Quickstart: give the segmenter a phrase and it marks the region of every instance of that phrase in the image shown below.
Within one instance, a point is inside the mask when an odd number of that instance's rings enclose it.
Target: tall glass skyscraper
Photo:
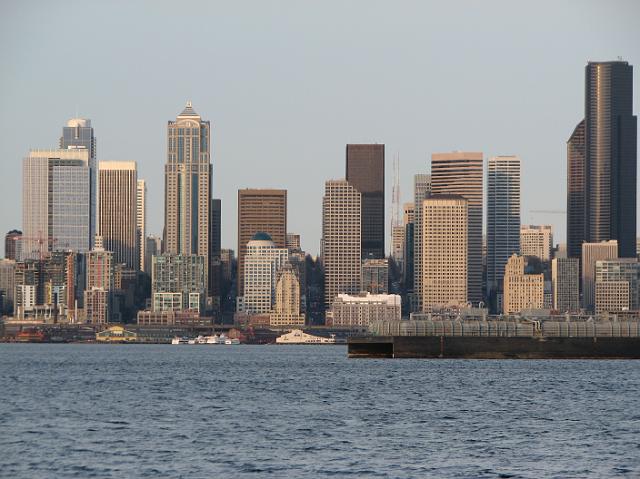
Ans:
[[[568,143],[568,220],[567,224],[568,252],[569,256],[580,256],[578,245],[584,242],[598,242],[617,239],[620,257],[636,257],[637,137],[637,117],[632,113],[633,67],[624,61],[606,62],[589,62],[585,71],[585,118],[577,127]]]
[[[503,280],[505,267],[510,256],[515,253],[519,255],[520,243],[521,163],[519,158],[515,156],[500,156],[491,158],[488,162],[487,183],[487,289],[490,293],[495,293]]]
[[[48,251],[68,251],[83,252],[90,249],[90,179],[88,150],[32,150],[23,162],[23,259],[38,259],[41,253]]]
[[[94,238],[97,227],[97,171],[96,148],[96,140],[90,119],[80,118],[71,118],[67,123],[59,140],[59,145],[60,149],[84,149],[88,151],[89,181],[90,209],[90,222],[89,231],[91,246],[93,246]]]
[[[175,121],[168,121],[168,137],[167,160],[165,167],[165,220],[164,243],[165,252],[170,254],[197,255],[204,257],[205,266],[209,264],[209,231],[212,167],[210,157],[210,122],[202,120],[192,107],[191,102],[187,102],[186,106]]]

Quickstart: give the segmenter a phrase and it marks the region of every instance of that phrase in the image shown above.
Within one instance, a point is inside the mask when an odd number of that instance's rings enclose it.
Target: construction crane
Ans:
[[[17,235],[19,236],[15,236],[15,240],[34,242],[38,244],[39,258],[41,262],[44,258],[50,253],[51,246],[58,242],[57,238],[41,235],[36,237],[32,237],[21,235]],[[23,243],[23,255],[25,254],[24,247]]]

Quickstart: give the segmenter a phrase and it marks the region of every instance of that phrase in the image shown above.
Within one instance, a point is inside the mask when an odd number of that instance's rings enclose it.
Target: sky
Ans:
[[[553,224],[556,243],[565,240],[565,214],[536,212],[566,210],[566,141],[584,113],[584,67],[588,61],[623,59],[634,65],[634,113],[638,115],[640,84],[640,2],[630,1],[352,1],[111,1],[107,2],[3,0],[0,4],[0,202],[0,232],[21,227],[21,162],[31,148],[55,148],[66,120],[77,115],[91,119],[97,139],[98,160],[135,160],[148,186],[148,234],[162,234],[167,121],[175,119],[188,100],[212,128],[213,197],[222,199],[222,247],[236,249],[237,190],[243,188],[283,188],[288,190],[288,231],[301,234],[302,249],[317,254],[321,232],[321,204],[325,180],[344,178],[346,143],[385,143],[386,151],[387,226],[390,219],[393,157],[399,156],[401,201],[412,201],[412,175],[429,171],[432,152],[482,151],[485,157],[515,154],[522,159],[522,224]]]

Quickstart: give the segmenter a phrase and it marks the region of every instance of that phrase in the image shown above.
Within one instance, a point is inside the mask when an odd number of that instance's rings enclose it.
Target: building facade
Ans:
[[[422,277],[422,308],[423,312],[429,312],[442,308],[454,308],[466,306],[468,299],[467,293],[468,279],[468,215],[467,200],[461,196],[453,195],[435,195],[422,201]]]
[[[361,284],[360,290],[363,292],[368,292],[372,294],[387,294],[389,291],[389,264],[388,259],[365,259],[362,261]]]
[[[620,257],[636,257],[637,135],[637,117],[633,115],[633,67],[624,61],[589,62],[585,69],[585,118],[576,128],[568,144],[568,208],[568,238],[570,255],[578,254],[578,244],[584,242],[595,243],[611,240],[618,240]]]
[[[242,296],[244,292],[244,266],[247,244],[257,233],[263,232],[271,237],[276,247],[281,248],[286,248],[287,221],[287,191],[278,189],[244,189],[238,191],[238,240],[237,259],[238,295]]]
[[[506,266],[503,279],[504,283],[503,292],[503,313],[507,315],[512,314],[518,314],[527,309],[542,309],[544,306],[544,274],[525,274],[525,258],[519,255],[513,254],[509,259]]]
[[[146,271],[146,263],[145,259],[146,255],[146,202],[147,192],[146,181],[143,179],[137,179],[136,202],[136,230],[137,242],[138,264],[138,269],[141,271]]]
[[[201,312],[205,306],[206,288],[206,276],[205,257],[197,255],[185,255],[163,254],[152,257],[152,289],[153,311],[170,310],[188,310]]]
[[[32,150],[23,161],[23,236],[22,241],[23,259],[37,259],[49,251],[69,251],[84,252],[89,250],[91,241],[90,234],[90,209],[91,205],[89,160],[87,150]]]
[[[553,247],[553,233],[551,225],[521,225],[520,230],[520,254],[523,256],[534,256],[545,262],[550,261]]]
[[[580,282],[579,269],[579,260],[576,258],[554,258],[552,261],[552,281],[553,309],[560,312],[576,312],[580,310],[579,291]]]
[[[96,139],[90,119],[80,118],[71,118],[63,128],[62,135],[59,140],[59,148],[65,150],[87,150],[89,173],[89,201],[90,205],[89,222],[89,233],[90,243],[89,248],[93,248],[93,239],[97,230],[97,158]]]
[[[488,160],[487,185],[487,289],[490,293],[497,291],[503,282],[505,266],[512,254],[520,254],[520,214],[521,192],[521,163],[519,158],[515,156],[500,156],[491,158]]]
[[[595,293],[595,314],[626,311],[638,311],[640,307],[640,264],[636,258],[622,258],[614,260],[596,260]]]
[[[364,293],[359,295],[338,294],[331,305],[331,309],[328,313],[328,322],[335,327],[368,327],[373,321],[392,321],[401,319],[401,297],[397,295]]]
[[[22,231],[16,230],[15,229],[8,232],[5,236],[5,253],[4,258],[10,260],[19,261],[22,259],[21,252],[21,245]]]
[[[484,173],[483,162],[483,154],[479,152],[453,152],[449,153],[436,153],[431,156],[431,189],[433,195],[459,195],[467,200],[468,217],[468,300],[473,303],[480,303],[483,299],[483,274],[482,251],[483,223],[483,177]]]
[[[581,265],[582,269],[582,288],[583,306],[588,312],[593,312],[595,308],[595,291],[596,269],[596,262],[600,260],[610,260],[618,258],[618,242],[614,240],[597,243],[582,243]]]
[[[346,179],[355,189],[361,193],[361,253],[363,259],[371,258],[376,259],[381,259],[385,257],[385,150],[385,144],[347,144],[346,149]]]
[[[325,183],[325,194],[323,198],[323,214],[321,251],[325,285],[324,292],[325,307],[329,308],[339,293],[356,294],[360,291],[361,281],[361,193],[345,180],[330,180]]]
[[[278,248],[269,235],[263,232],[258,232],[247,244],[245,259],[244,290],[240,311],[250,314],[269,314],[272,310],[275,300],[276,283],[278,271],[288,263],[289,252],[287,248]]]
[[[102,237],[103,248],[113,253],[115,263],[124,265],[129,270],[139,270],[137,209],[138,203],[138,188],[136,163],[132,161],[100,161],[98,167],[98,235]]]
[[[414,197],[413,232],[413,255],[414,259],[413,264],[413,288],[414,306],[411,311],[421,311],[422,303],[422,257],[423,241],[422,237],[423,233],[423,201],[431,195],[431,175],[425,174],[416,174],[414,177]]]
[[[165,252],[174,255],[190,256],[195,255],[202,257],[206,265],[209,261],[209,229],[212,171],[210,144],[210,122],[202,120],[201,116],[194,111],[190,101],[174,121],[168,121],[168,135],[167,162],[165,166],[165,217],[164,248]]]
[[[301,299],[300,292],[301,288],[296,269],[290,265],[286,265],[278,271],[277,275],[275,293],[275,302],[272,310],[270,314],[270,327],[281,327],[304,326],[305,322],[305,316],[301,311]]]

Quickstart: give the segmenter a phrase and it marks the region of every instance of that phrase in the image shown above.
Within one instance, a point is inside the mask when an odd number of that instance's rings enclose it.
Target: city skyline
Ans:
[[[388,157],[400,154],[402,201],[411,200],[413,174],[428,171],[430,154],[440,151],[484,151],[485,159],[499,155],[517,154],[523,161],[522,223],[553,224],[557,242],[564,242],[564,217],[529,212],[533,210],[565,209],[565,143],[583,109],[583,69],[588,60],[621,58],[637,66],[639,33],[631,27],[635,5],[624,3],[608,15],[620,21],[602,25],[595,35],[585,26],[553,27],[573,11],[568,5],[554,6],[555,14],[540,20],[545,31],[561,31],[556,52],[530,42],[518,15],[498,35],[490,29],[498,3],[465,8],[417,6],[413,15],[388,9],[379,4],[363,10],[357,4],[345,9],[343,18],[330,21],[337,34],[327,45],[320,24],[326,13],[291,8],[291,17],[307,28],[299,30],[295,24],[256,7],[255,18],[266,18],[262,28],[279,30],[264,47],[278,66],[292,60],[300,82],[282,81],[284,72],[268,63],[262,84],[244,80],[233,86],[234,74],[219,75],[217,71],[232,71],[234,54],[248,55],[248,63],[237,74],[251,79],[262,64],[244,41],[227,51],[210,44],[215,71],[196,65],[199,75],[177,81],[173,73],[150,84],[134,75],[108,89],[101,71],[114,65],[109,57],[97,62],[89,73],[97,80],[91,85],[73,83],[52,74],[45,86],[25,77],[25,66],[36,61],[53,73],[59,68],[42,55],[69,42],[66,31],[25,60],[28,46],[42,39],[41,33],[27,25],[28,45],[2,48],[11,70],[2,81],[3,108],[0,125],[12,140],[2,144],[2,188],[10,194],[18,193],[9,179],[20,174],[19,163],[30,148],[53,148],[59,136],[59,125],[77,115],[91,119],[98,142],[98,160],[137,160],[140,176],[148,181],[149,206],[162,202],[162,160],[166,146],[165,123],[190,99],[198,112],[212,122],[213,197],[223,199],[222,247],[235,247],[235,192],[241,188],[287,188],[291,201],[289,229],[300,233],[304,251],[319,252],[320,225],[306,216],[320,217],[323,180],[342,177],[345,145],[349,143],[385,143]],[[241,13],[228,5],[197,36],[204,42],[222,16],[242,34],[248,27],[237,22]],[[76,44],[82,54],[91,48],[102,59],[106,29],[92,27],[94,41]],[[11,35],[15,27],[7,19],[25,14],[58,16],[51,8],[23,11],[9,6],[3,35]],[[464,35],[441,50],[434,41],[455,24]],[[161,235],[162,212],[149,207],[148,233]],[[314,80],[318,68],[335,72],[346,67],[351,75],[340,75],[340,87],[326,76]],[[7,211],[1,219],[5,231],[20,227],[19,213]],[[602,12],[598,4],[582,3],[586,26]],[[406,32],[398,38],[385,34],[383,42],[372,34],[387,25],[394,32],[402,25]],[[361,12],[366,18],[356,26],[362,40],[352,40],[351,21]],[[138,5],[121,23],[125,28],[144,12]],[[123,50],[118,62],[131,66],[140,58]],[[289,50],[282,46],[293,35],[300,35],[300,48]],[[390,206],[390,165],[386,165],[386,206]],[[154,56],[145,64],[152,73],[164,63]],[[233,40],[239,34],[222,25],[218,34]],[[396,47],[407,42],[407,34],[412,36],[405,55],[395,56]],[[190,61],[209,50],[198,47],[181,62]],[[213,81],[205,87],[194,79],[206,75]],[[548,194],[540,195],[539,186],[544,179],[549,186]],[[173,51],[155,32],[150,39]],[[95,14],[110,16],[110,10],[94,6]],[[26,105],[20,100],[28,90],[33,99]],[[530,53],[519,59],[512,54],[520,49]],[[474,77],[460,75],[471,68],[479,73]],[[486,21],[480,33],[475,14]],[[355,88],[366,75],[370,86]],[[447,84],[446,102],[437,94]],[[73,39],[89,25],[78,25]],[[535,131],[536,142],[524,132]],[[190,19],[195,26],[202,26],[200,19]],[[334,54],[331,61],[317,54]],[[632,111],[639,111],[637,94]],[[510,45],[501,40],[510,33]],[[380,103],[374,106],[367,103],[374,98]],[[28,131],[18,125],[30,123]],[[476,44],[467,45],[472,35]],[[286,178],[277,177],[285,169]]]

